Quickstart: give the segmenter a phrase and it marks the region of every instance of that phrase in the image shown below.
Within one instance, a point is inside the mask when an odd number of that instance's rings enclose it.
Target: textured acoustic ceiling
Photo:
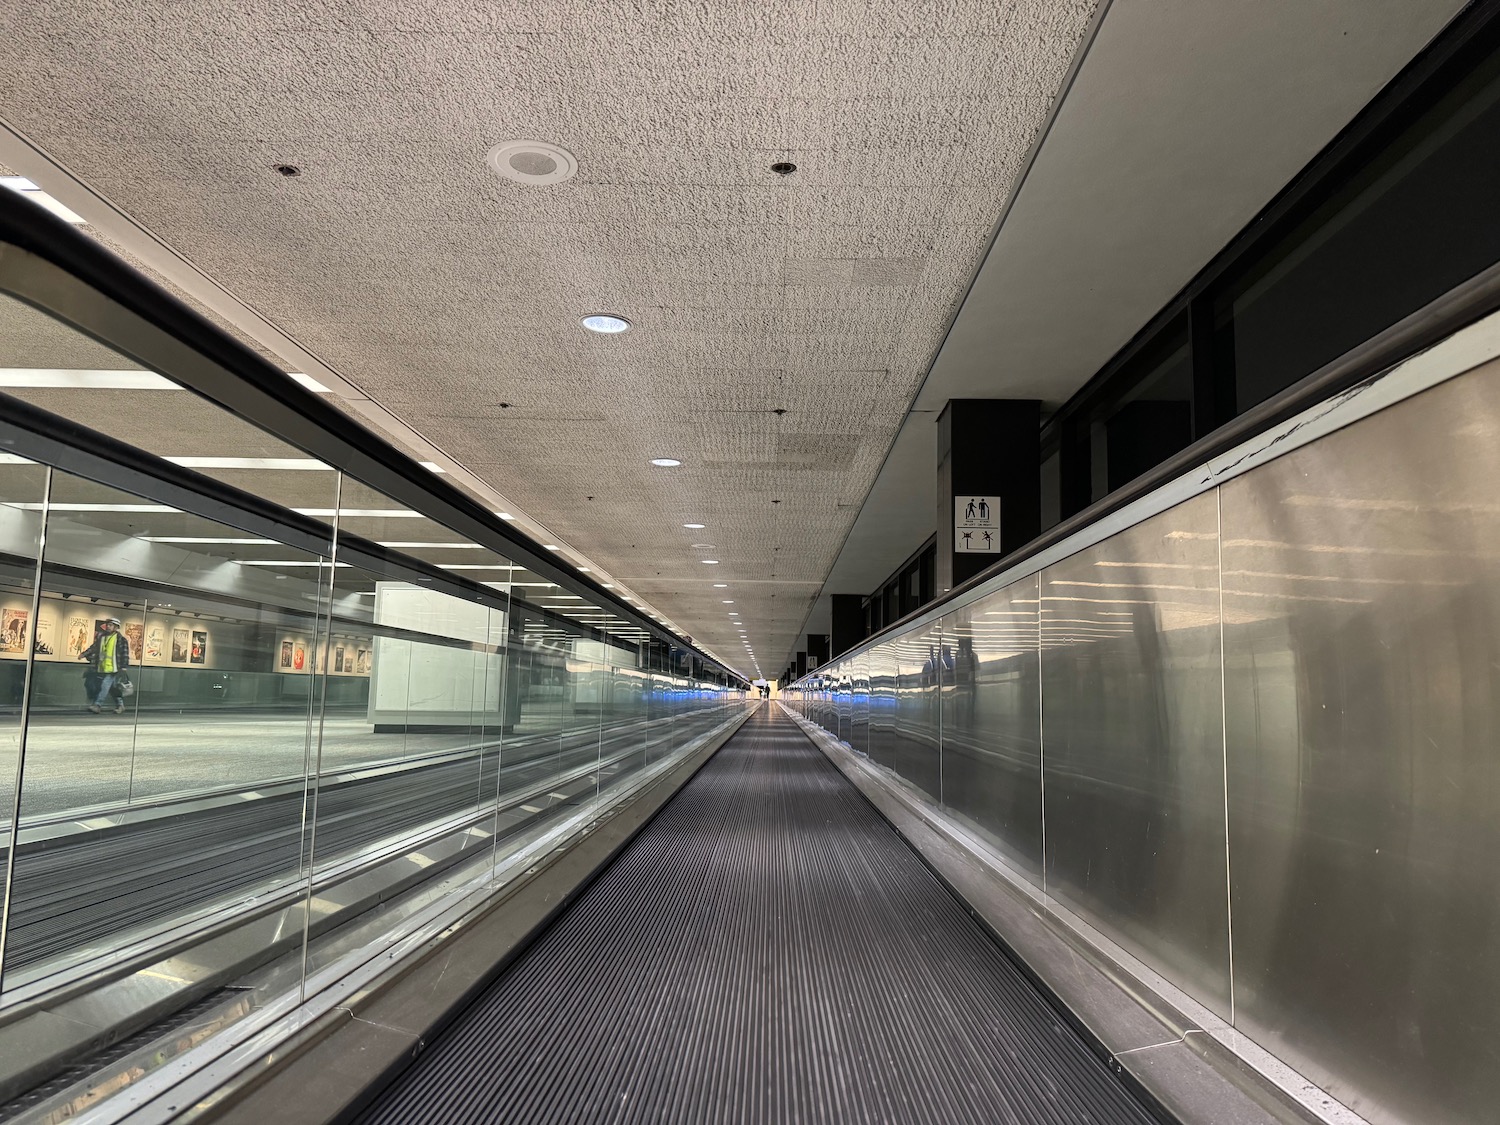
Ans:
[[[337,372],[743,670],[752,671],[715,582],[726,582],[766,673],[778,673],[980,257],[993,222],[1093,14],[1094,0],[951,0],[918,5],[870,0],[704,3],[165,3],[7,5],[0,17],[3,116],[36,145]],[[492,175],[483,156],[497,141],[533,136],[575,153],[579,175],[561,186],[521,186]],[[636,328],[619,339],[587,335],[576,321],[594,310],[625,314]],[[679,456],[682,468],[654,469],[649,457]],[[768,171],[780,159],[799,166],[785,179]],[[294,179],[274,173],[285,162],[303,169]]]

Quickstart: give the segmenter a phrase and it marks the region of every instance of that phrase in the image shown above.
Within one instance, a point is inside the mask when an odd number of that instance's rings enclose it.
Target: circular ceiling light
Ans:
[[[624,318],[608,314],[592,314],[581,318],[581,325],[590,331],[601,334],[619,334],[628,331],[631,327],[631,322]]]
[[[570,152],[552,143],[538,140],[522,139],[499,143],[489,150],[485,160],[490,168],[502,177],[524,184],[538,186],[560,183],[572,178],[577,172],[577,160]]]
[[[654,466],[661,467],[676,467],[682,465],[679,459],[668,457],[659,457],[651,459],[650,463]]]

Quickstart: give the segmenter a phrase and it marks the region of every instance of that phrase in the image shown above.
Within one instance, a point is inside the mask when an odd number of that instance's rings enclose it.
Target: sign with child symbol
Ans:
[[[955,500],[955,517],[954,548],[956,553],[1001,553],[998,518],[1001,498],[992,496],[957,496]]]

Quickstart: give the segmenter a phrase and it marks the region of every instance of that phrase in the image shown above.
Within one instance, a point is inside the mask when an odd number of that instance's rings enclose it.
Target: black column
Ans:
[[[829,634],[807,634],[807,655],[809,667],[821,667],[829,662]]]
[[[855,594],[832,594],[831,599],[832,611],[831,656],[835,658],[850,650],[864,638],[865,615],[862,596]]]
[[[799,678],[807,674],[808,666],[807,654],[804,650],[796,653],[795,665],[796,677]]]
[[[1038,535],[1041,529],[1040,401],[1036,400],[960,399],[948,401],[938,418],[936,595],[940,596]]]

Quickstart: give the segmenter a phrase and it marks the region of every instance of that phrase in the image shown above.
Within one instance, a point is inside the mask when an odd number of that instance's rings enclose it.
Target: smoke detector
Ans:
[[[494,146],[487,155],[486,162],[500,176],[528,185],[545,185],[563,182],[573,177],[577,170],[577,160],[571,153],[557,145],[537,140],[512,140]]]

